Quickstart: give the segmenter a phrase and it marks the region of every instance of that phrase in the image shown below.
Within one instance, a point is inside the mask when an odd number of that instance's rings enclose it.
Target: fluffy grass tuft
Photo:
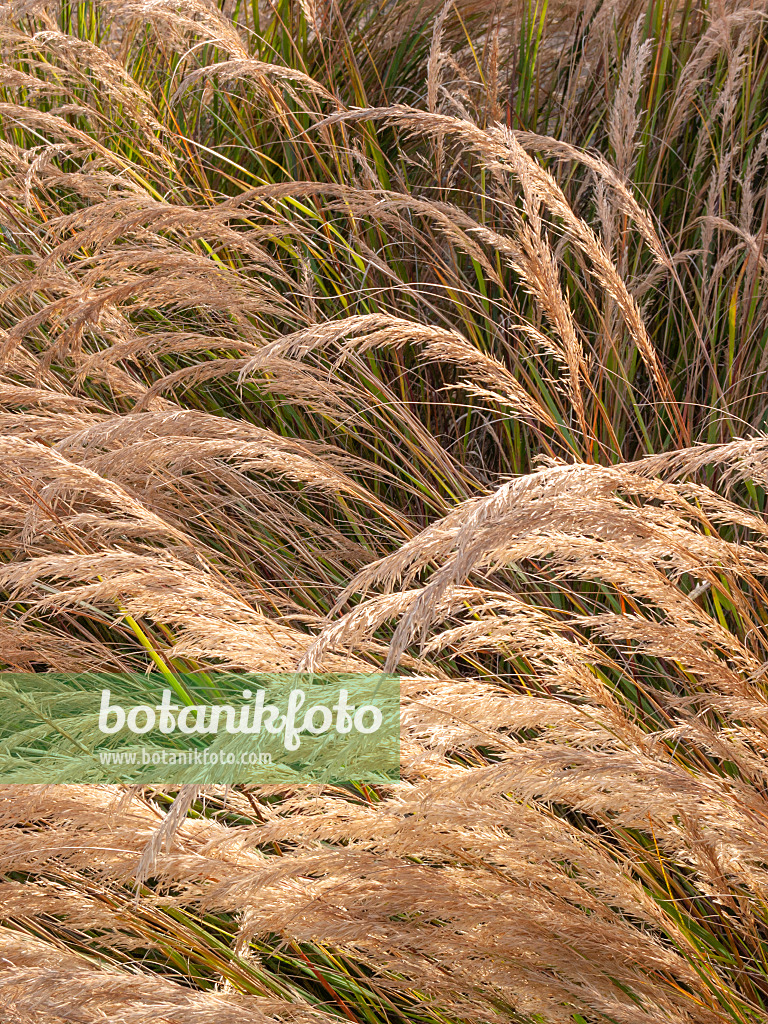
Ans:
[[[768,341],[768,51],[765,4],[682,2],[498,5],[364,0],[13,0],[3,6],[0,76],[0,670],[158,672],[174,682],[193,670],[391,669],[403,673],[403,783],[393,786],[144,789],[76,786],[0,788],[0,1008],[13,1024],[61,1021],[416,1024],[651,1024],[757,1024],[768,1019],[768,565],[766,392]]]

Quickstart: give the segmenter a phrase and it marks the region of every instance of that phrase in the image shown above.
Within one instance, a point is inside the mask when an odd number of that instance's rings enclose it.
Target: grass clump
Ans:
[[[331,0],[20,2],[4,5],[0,109],[0,505],[0,668],[17,671],[159,671],[170,680],[216,667],[253,671],[396,669],[403,673],[403,779],[399,786],[182,790],[73,786],[0,789],[0,1000],[10,1021],[355,1021],[365,1024],[495,1021],[756,1024],[768,1016],[768,834],[766,421],[768,62],[763,6],[690,2],[487,5]]]

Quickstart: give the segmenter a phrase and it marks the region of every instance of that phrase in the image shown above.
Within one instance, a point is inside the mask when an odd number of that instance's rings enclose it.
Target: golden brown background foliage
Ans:
[[[63,785],[0,788],[0,1007],[9,1022],[412,1022],[756,1022],[768,1020],[768,524],[763,513],[766,483],[768,49],[766,4],[693,0],[565,5],[387,0],[63,0],[2,5],[0,263],[0,668],[12,671],[159,671],[180,685],[189,670],[399,669],[403,674],[403,780],[399,785],[182,789]],[[14,757],[12,734],[0,746],[4,764]]]

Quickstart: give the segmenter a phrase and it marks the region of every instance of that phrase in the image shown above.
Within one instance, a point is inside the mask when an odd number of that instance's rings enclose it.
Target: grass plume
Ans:
[[[9,1022],[357,1022],[361,1024],[650,1024],[758,1024],[768,1017],[768,633],[766,193],[768,53],[765,5],[749,3],[500,4],[343,0],[10,0],[0,14],[0,670],[159,672],[176,687],[191,670],[399,669],[403,677],[403,782],[396,786],[146,788],[71,785],[0,788],[0,1006]]]

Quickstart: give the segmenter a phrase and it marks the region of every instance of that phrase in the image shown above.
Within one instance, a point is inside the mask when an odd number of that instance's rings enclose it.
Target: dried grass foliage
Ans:
[[[413,9],[307,3],[293,62],[276,54],[282,7],[258,33],[238,5],[158,0],[80,5],[102,28],[91,37],[52,3],[22,2],[3,10],[0,316],[0,669],[69,671],[216,668],[268,671],[398,668],[403,674],[403,783],[389,788],[145,790],[80,786],[0,788],[0,1004],[9,1021],[180,1022],[363,1020],[749,1024],[767,1019],[768,529],[768,445],[753,394],[767,367],[756,341],[764,319],[765,142],[741,150],[732,138],[712,162],[702,128],[691,173],[703,205],[697,242],[665,226],[632,182],[650,135],[641,106],[662,59],[632,4],[558,10],[540,43],[541,88],[569,79],[556,134],[547,134],[551,112],[519,129],[501,95],[500,51],[524,44],[525,12],[505,7],[489,27],[478,4],[435,5],[419,68],[423,103],[364,79],[359,65],[343,65],[357,92],[344,93],[334,76],[347,31],[390,60],[413,29]],[[669,148],[686,140],[715,67],[721,88],[705,114],[710,140],[736,116],[749,60],[757,60],[765,10],[734,3],[702,23],[656,134]],[[611,72],[604,152],[576,144],[566,128],[596,101],[589,82]],[[667,345],[654,301],[691,314],[684,343]],[[582,43],[569,68],[557,40],[578,29]],[[701,257],[708,273],[695,297],[684,267]],[[155,73],[146,60],[173,52],[174,66]],[[708,345],[722,321],[731,332],[720,348]],[[704,407],[713,394],[724,399],[719,420]],[[483,45],[467,49],[467,24]]]

